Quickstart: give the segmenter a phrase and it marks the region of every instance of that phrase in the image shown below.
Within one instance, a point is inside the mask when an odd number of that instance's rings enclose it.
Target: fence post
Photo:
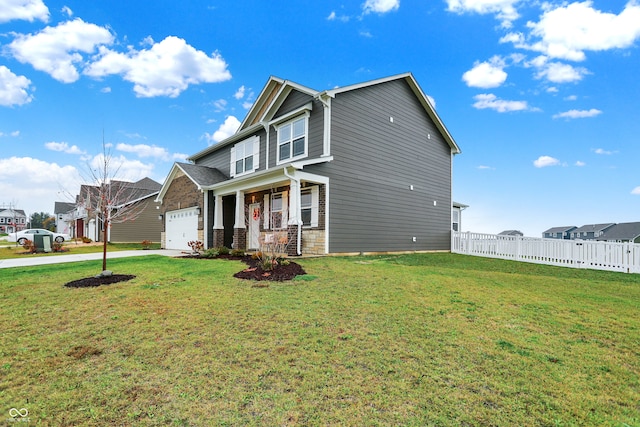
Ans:
[[[471,254],[471,232],[466,232],[466,250],[467,254]]]
[[[516,235],[516,247],[515,260],[520,261],[521,257],[521,249],[522,237]]]

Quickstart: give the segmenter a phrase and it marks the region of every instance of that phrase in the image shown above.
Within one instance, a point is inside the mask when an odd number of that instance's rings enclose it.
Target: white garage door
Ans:
[[[195,208],[187,208],[166,213],[166,245],[167,249],[189,250],[188,242],[197,240],[198,215]]]

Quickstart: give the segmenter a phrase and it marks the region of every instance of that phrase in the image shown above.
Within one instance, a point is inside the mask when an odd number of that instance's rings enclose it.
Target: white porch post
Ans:
[[[234,229],[246,229],[245,219],[244,198],[244,191],[238,190],[236,193],[236,205],[235,220]]]
[[[300,188],[299,181],[292,179],[290,181],[289,204],[290,205],[289,212],[290,212],[289,216],[288,225],[301,225],[301,206],[299,202],[300,198]]]
[[[223,229],[223,200],[221,195],[216,195],[215,198],[214,212],[213,221],[213,229]]]

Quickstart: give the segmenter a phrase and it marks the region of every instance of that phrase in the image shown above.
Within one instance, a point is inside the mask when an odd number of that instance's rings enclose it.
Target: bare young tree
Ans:
[[[142,189],[134,187],[131,182],[116,180],[120,170],[121,164],[115,164],[109,147],[103,140],[102,149],[102,155],[99,159],[99,166],[94,168],[89,165],[89,179],[95,185],[82,185],[79,199],[77,203],[86,209],[88,216],[95,215],[102,224],[103,256],[102,270],[105,271],[107,266],[107,255],[108,231],[112,224],[135,220],[144,210],[148,201],[140,201],[147,195]]]

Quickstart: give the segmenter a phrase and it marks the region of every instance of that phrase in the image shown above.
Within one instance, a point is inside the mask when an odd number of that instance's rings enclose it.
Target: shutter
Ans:
[[[319,205],[319,187],[314,185],[311,189],[312,202],[311,213],[311,227],[318,227]]]
[[[265,194],[264,197],[263,219],[264,224],[263,225],[264,229],[269,229],[270,225],[270,194]]]
[[[254,171],[258,169],[259,167],[259,158],[260,142],[260,138],[256,136],[253,145],[253,169]]]
[[[236,151],[235,146],[231,148],[230,155],[230,177],[234,177],[235,175],[235,160]]]

